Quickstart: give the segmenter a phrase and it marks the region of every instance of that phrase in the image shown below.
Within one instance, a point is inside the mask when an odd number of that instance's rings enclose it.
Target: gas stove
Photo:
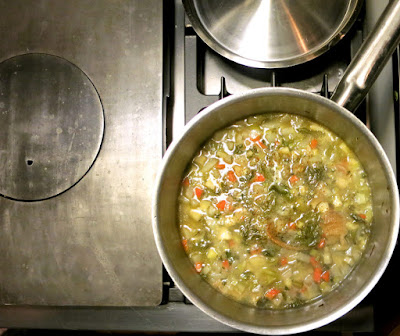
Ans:
[[[329,98],[340,80],[346,68],[358,50],[364,38],[372,27],[386,4],[367,1],[363,4],[362,10],[352,28],[340,42],[322,55],[306,63],[288,68],[266,69],[253,68],[238,64],[223,57],[209,47],[196,33],[183,9],[181,1],[175,0],[174,13],[171,8],[167,15],[169,25],[175,26],[169,37],[171,64],[169,70],[171,81],[167,84],[170,109],[166,111],[170,126],[168,142],[179,136],[185,124],[209,105],[229,95],[241,93],[254,88],[280,86],[300,89],[324,96]],[[392,94],[396,90],[392,83],[398,83],[398,78],[393,77],[398,73],[398,61],[395,54],[393,64],[388,64],[366,99],[354,113],[361,120],[370,128],[383,146],[396,172],[398,134],[396,126],[398,113],[398,103]],[[373,331],[383,323],[379,311],[381,302],[377,299],[379,292],[379,285],[358,307],[337,321],[323,328],[326,331],[342,332]],[[171,300],[188,303],[165,273],[167,281],[170,285]]]
[[[207,316],[185,298],[162,267],[152,236],[150,205],[154,177],[163,153],[174,138],[178,138],[185,124],[205,107],[226,96],[259,87],[280,86],[297,88],[329,97],[361,43],[386,5],[386,1],[366,0],[358,19],[348,33],[335,47],[313,60],[291,68],[269,70],[246,67],[229,61],[210,49],[193,31],[180,0],[150,1],[129,0],[19,1],[0,1],[0,116],[2,131],[0,138],[2,165],[0,193],[0,252],[0,326],[16,327],[189,332],[232,332],[236,331]],[[385,68],[365,101],[355,113],[378,136],[396,172],[399,121],[399,101],[393,98],[393,90],[399,92],[399,53]],[[331,332],[371,332],[383,326],[382,294],[387,286],[393,286],[394,264],[399,261],[396,250],[388,269],[379,284],[357,308],[320,330]]]

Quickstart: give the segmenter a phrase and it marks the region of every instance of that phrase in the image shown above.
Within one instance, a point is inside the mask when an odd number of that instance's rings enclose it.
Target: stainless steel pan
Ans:
[[[396,180],[388,160],[381,146],[365,125],[343,106],[354,109],[366,93],[382,66],[390,56],[400,39],[400,0],[391,2],[385,11],[372,35],[363,45],[355,60],[349,67],[333,96],[333,101],[317,95],[299,90],[283,88],[271,88],[252,90],[240,95],[235,95],[222,100],[205,109],[187,125],[181,137],[171,145],[165,156],[158,177],[153,206],[153,228],[158,249],[165,266],[172,278],[188,299],[205,312],[218,320],[235,328],[250,332],[264,334],[286,334],[302,332],[319,327],[338,318],[356,306],[376,284],[386,268],[395,246],[399,227],[399,198]],[[324,297],[302,307],[277,311],[260,309],[243,305],[232,300],[215,290],[197,274],[182,247],[177,221],[177,199],[184,170],[200,146],[216,131],[240,119],[252,115],[277,111],[298,114],[310,118],[327,127],[341,137],[357,155],[368,175],[373,195],[374,222],[368,246],[360,263],[338,288]]]
[[[273,0],[183,0],[184,7],[194,29],[206,44],[225,57],[238,63],[259,68],[278,68],[291,66],[311,60],[326,51],[343,38],[358,16],[363,0],[337,0],[333,1],[319,0],[303,0],[299,1]]]

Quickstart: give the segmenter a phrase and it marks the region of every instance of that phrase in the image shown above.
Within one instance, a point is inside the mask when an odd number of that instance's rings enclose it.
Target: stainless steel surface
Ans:
[[[31,328],[97,330],[127,331],[132,330],[143,332],[164,332],[168,333],[179,332],[236,332],[237,330],[219,322],[203,312],[193,305],[180,302],[172,302],[155,307],[133,307],[128,309],[92,308],[80,308],[62,309],[58,307],[12,307],[0,307],[0,325],[12,328]],[[372,314],[372,306],[363,306],[349,313],[352,319],[340,320],[322,328],[318,331],[337,331],[339,327],[343,332],[368,332],[373,330],[373,320],[365,321],[366,318]]]
[[[174,115],[172,129],[172,133],[174,137],[178,137],[182,131],[185,124],[185,117],[184,113],[185,105],[185,81],[184,77],[185,67],[185,57],[183,52],[173,55],[173,62],[172,66],[175,89],[172,96],[173,102],[173,111],[178,111]],[[184,34],[185,30],[183,24],[185,15],[183,7],[178,5],[181,0],[174,0],[175,6],[174,16],[175,14],[174,22],[178,22],[174,26],[174,41],[176,49],[183,51],[184,47]]]
[[[154,242],[151,224],[151,190],[162,153],[162,2],[155,0],[146,1],[134,0],[70,0],[24,0],[6,1],[0,0],[0,63],[15,56],[30,53],[42,53],[61,57],[82,70],[96,88],[104,109],[105,124],[103,141],[96,160],[86,175],[70,189],[60,195],[43,201],[23,202],[0,197],[0,304],[5,305],[31,305],[31,315],[37,316],[35,306],[108,306],[112,307],[153,306],[160,304],[162,292],[162,266]],[[63,129],[58,140],[51,140],[43,152],[50,153],[52,144],[64,145],[62,135],[69,132]],[[19,159],[33,159],[32,169],[40,159],[27,151],[28,156]],[[68,160],[61,153],[54,160]],[[27,150],[34,142],[26,140]],[[55,79],[60,80],[65,76],[61,73]],[[29,102],[23,102],[21,106],[29,107]],[[90,127],[95,127],[93,120],[89,120]],[[82,114],[94,113],[85,109]],[[50,90],[55,96],[57,88]],[[74,82],[81,86],[82,82]]]
[[[396,0],[391,0],[379,19],[374,29],[368,37],[347,69],[342,79],[331,98],[334,101],[350,110],[355,110],[367,93],[377,77],[400,42],[400,1]]]
[[[383,147],[395,172],[397,171],[396,162],[396,130],[395,111],[395,101],[393,97],[394,85],[394,71],[396,71],[390,60],[383,69],[368,93],[366,101],[370,118],[370,128]],[[365,0],[366,7],[365,30],[368,32],[372,30],[389,1],[387,0],[378,1],[374,0]]]
[[[389,261],[396,243],[399,225],[399,197],[396,181],[390,164],[381,146],[365,125],[350,112],[326,98],[304,91],[285,88],[266,88],[253,90],[245,93],[231,96],[208,107],[188,123],[182,136],[170,146],[164,158],[163,165],[159,173],[153,203],[153,224],[157,245],[164,264],[172,278],[188,299],[214,318],[235,328],[255,333],[272,334],[287,334],[301,332],[322,326],[338,318],[356,306],[375,285],[383,273]],[[217,130],[230,124],[234,121],[254,114],[277,112],[292,113],[306,116],[329,128],[344,140],[357,155],[368,175],[373,195],[374,223],[372,227],[371,236],[363,258],[357,267],[342,284],[330,294],[301,308],[280,311],[264,310],[242,305],[225,296],[210,286],[195,272],[183,249],[178,228],[176,224],[176,202],[183,173],[199,146]]]
[[[98,154],[103,136],[104,124],[103,109],[98,95],[93,85],[84,73],[75,66],[62,58],[43,54],[27,54],[8,59],[0,64],[0,153],[2,153],[0,163],[0,194],[14,199],[27,201],[40,200],[55,196],[70,188],[86,174]]]
[[[193,27],[200,37],[213,49],[225,57],[235,62],[253,67],[264,68],[274,68],[291,66],[308,61],[320,55],[331,47],[341,39],[349,29],[357,16],[362,3],[358,0],[340,0],[329,2],[322,0],[285,1],[269,0],[255,0],[251,1],[233,0],[182,0]]]

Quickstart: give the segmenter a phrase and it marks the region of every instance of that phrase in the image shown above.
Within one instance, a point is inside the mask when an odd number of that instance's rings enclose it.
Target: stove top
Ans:
[[[234,330],[216,321],[191,305],[163,270],[153,239],[151,224],[151,195],[154,179],[162,153],[190,119],[205,107],[223,97],[256,87],[273,86],[293,87],[329,96],[361,42],[386,5],[386,1],[366,0],[360,18],[348,34],[332,49],[311,62],[291,68],[270,70],[248,68],[226,60],[211,50],[197,37],[185,15],[181,1],[99,0],[28,0],[0,1],[0,149],[0,254],[0,325],[8,327],[159,331],[225,332]],[[396,170],[399,102],[393,99],[393,87],[398,89],[398,60],[386,67],[357,113],[376,135]],[[321,331],[368,332],[377,328],[376,316],[384,314],[375,300],[386,286],[393,286],[394,259],[374,291],[358,307]]]
[[[358,50],[368,32],[373,26],[386,4],[366,1],[357,20],[351,29],[339,43],[321,56],[304,64],[288,68],[274,69],[260,69],[243,66],[226,59],[209,48],[192,29],[191,24],[181,7],[180,0],[175,0],[175,28],[171,37],[171,48],[173,56],[171,62],[171,79],[170,92],[171,100],[170,119],[171,131],[169,141],[180,134],[184,125],[205,107],[228,95],[244,92],[253,88],[278,86],[296,88],[329,97],[340,80],[347,66]],[[354,113],[371,129],[383,146],[395,171],[396,168],[396,141],[395,112],[393,96],[393,75],[396,71],[391,64],[388,64],[365,100]],[[357,308],[323,330],[340,331],[372,331],[376,329],[375,322],[377,314],[373,311],[378,308],[376,291],[370,294]],[[188,303],[166,274],[170,287],[170,300]]]
[[[157,306],[162,299],[162,266],[153,239],[151,224],[151,189],[162,153],[162,4],[157,1],[119,0],[31,1],[0,1],[0,195],[0,305],[82,306]]]

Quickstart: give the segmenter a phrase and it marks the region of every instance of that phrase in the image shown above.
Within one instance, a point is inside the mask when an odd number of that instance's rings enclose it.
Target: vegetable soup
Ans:
[[[298,306],[331,291],[347,276],[361,258],[368,238],[373,215],[370,189],[365,172],[355,155],[341,139],[324,127],[304,117],[278,113],[250,117],[217,132],[198,152],[188,167],[183,180],[179,200],[178,217],[183,246],[198,273],[211,285],[224,294],[240,302],[264,308],[286,308]]]

